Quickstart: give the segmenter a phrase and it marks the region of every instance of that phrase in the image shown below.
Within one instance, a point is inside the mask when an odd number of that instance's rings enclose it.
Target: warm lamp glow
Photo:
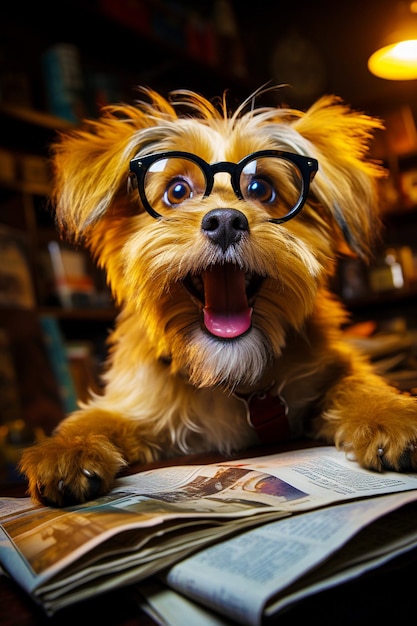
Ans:
[[[398,2],[395,7],[396,11],[396,20],[393,15],[393,21],[396,26],[394,30],[382,44],[380,48],[375,52],[371,56],[368,60],[368,69],[375,75],[381,78],[392,80],[413,80],[417,79],[417,0],[410,2]]]
[[[393,80],[410,80],[417,79],[417,39],[411,39],[392,44],[384,47],[376,51],[368,60],[368,69],[375,75],[382,78]]]

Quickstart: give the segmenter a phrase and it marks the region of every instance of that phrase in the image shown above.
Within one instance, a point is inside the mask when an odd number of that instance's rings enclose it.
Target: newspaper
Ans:
[[[377,473],[362,469],[334,447],[319,447],[253,458],[199,465],[171,466],[145,471],[118,479],[116,487],[107,495],[87,504],[60,509],[35,505],[27,498],[0,498],[0,566],[51,615],[66,606],[114,588],[138,583],[145,585],[154,576],[161,575],[166,583],[192,599],[217,608],[224,616],[243,624],[259,624],[263,613],[280,609],[289,591],[295,599],[299,590],[294,585],[368,525],[417,500],[417,474]],[[385,555],[411,547],[417,540],[417,531],[406,529],[398,538],[398,544],[386,546]],[[359,551],[357,561],[342,563],[330,573],[334,576],[365,561],[365,550]],[[230,608],[236,605],[232,595],[237,593],[249,603],[242,613]],[[197,597],[186,581],[196,579],[197,572],[201,577],[196,584],[206,597]],[[226,598],[225,606],[216,604],[217,584]],[[381,548],[375,548],[369,558],[382,558]],[[250,591],[242,593],[243,578]],[[223,588],[226,580],[230,582],[227,592]],[[261,572],[270,572],[265,580]]]
[[[140,602],[143,609],[161,626],[180,626],[197,623],[201,626],[240,624],[259,626],[282,610],[315,593],[350,580],[412,549],[417,547],[417,498],[415,493],[409,492],[378,497],[314,511],[261,526],[203,550],[175,565],[157,580],[146,581],[139,586]]]

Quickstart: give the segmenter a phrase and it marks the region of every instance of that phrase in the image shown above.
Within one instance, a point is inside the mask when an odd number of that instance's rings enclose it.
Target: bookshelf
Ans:
[[[65,306],[56,287],[48,247],[52,241],[64,247],[58,236],[48,204],[50,181],[48,147],[59,132],[74,129],[83,117],[97,117],[103,103],[135,100],[136,85],[149,85],[165,94],[172,89],[184,86],[215,98],[229,88],[236,98],[246,97],[259,85],[251,84],[245,69],[243,50],[234,25],[225,33],[225,21],[217,12],[229,2],[216,2],[216,16],[204,3],[199,7],[154,0],[96,0],[86,3],[79,0],[63,0],[58,6],[54,3],[10,5],[0,24],[0,228],[8,229],[11,249],[15,254],[16,240],[25,240],[25,260],[33,288],[29,304],[15,303],[6,286],[0,306],[0,373],[10,394],[6,394],[8,405],[0,409],[0,487],[19,479],[13,467],[22,447],[51,432],[67,411],[74,389],[63,389],[63,382],[70,372],[78,397],[84,400],[86,384],[100,390],[98,377],[104,366],[107,354],[107,339],[117,313],[106,287],[105,278],[89,257],[85,258],[87,275],[93,286],[94,299]],[[67,372],[53,370],[54,360],[68,365]],[[0,276],[6,285],[14,277],[7,269]],[[64,107],[55,86],[58,82],[67,102]],[[72,79],[65,78],[65,71],[72,62]],[[58,360],[47,349],[59,350]],[[84,255],[85,250],[71,250]],[[34,385],[39,393],[33,396]]]

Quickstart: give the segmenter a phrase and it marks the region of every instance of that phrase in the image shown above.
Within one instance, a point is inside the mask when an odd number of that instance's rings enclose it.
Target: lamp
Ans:
[[[368,60],[368,68],[370,72],[379,77],[390,80],[412,80],[417,79],[417,1],[412,2],[405,2],[398,4],[399,17],[397,27],[382,43],[382,47],[372,54]]]

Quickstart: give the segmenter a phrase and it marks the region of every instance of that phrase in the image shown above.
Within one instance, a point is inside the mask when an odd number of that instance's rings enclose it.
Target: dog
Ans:
[[[189,90],[176,90],[165,97],[145,86],[134,103],[105,106],[99,119],[86,121],[79,129],[58,136],[51,148],[54,179],[51,201],[62,237],[86,247],[106,272],[108,282],[120,311],[110,338],[108,362],[103,377],[104,393],[92,393],[90,399],[60,423],[52,436],[25,449],[19,466],[34,501],[59,507],[85,502],[109,491],[124,466],[187,454],[216,451],[226,456],[249,447],[304,436],[333,444],[369,470],[415,471],[417,467],[417,399],[396,390],[372,370],[372,364],[343,337],[348,314],[330,288],[339,258],[348,253],[369,261],[382,228],[378,217],[379,179],[385,175],[382,166],[370,157],[370,144],[383,122],[348,105],[335,95],[323,95],[304,112],[281,106],[255,106],[259,90],[229,113],[226,95],[213,102]]]

